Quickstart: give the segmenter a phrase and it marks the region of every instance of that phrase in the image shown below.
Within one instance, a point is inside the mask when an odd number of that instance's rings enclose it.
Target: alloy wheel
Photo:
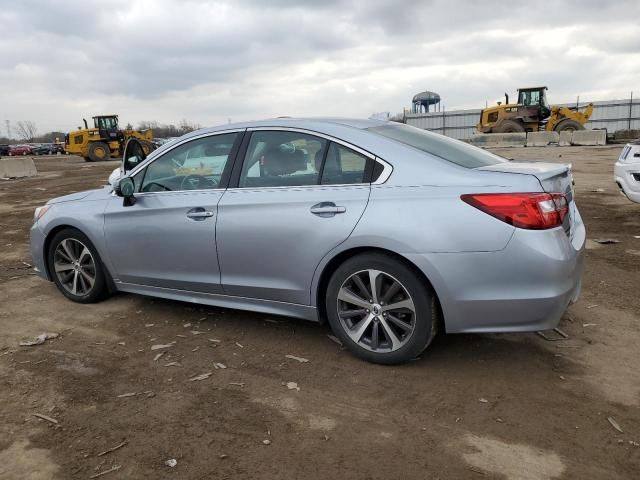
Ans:
[[[395,351],[405,345],[414,332],[416,320],[416,311],[413,300],[405,286],[398,280],[392,276],[380,270],[368,269],[354,273],[343,283],[339,291],[337,301],[337,309],[338,317],[345,332],[355,343],[368,350],[376,352],[390,352]]]
[[[96,270],[95,261],[88,247],[78,240],[73,238],[66,238],[59,243],[54,253],[54,265],[55,273],[60,283],[66,291],[76,296],[85,296],[90,292],[94,285],[96,278]]]

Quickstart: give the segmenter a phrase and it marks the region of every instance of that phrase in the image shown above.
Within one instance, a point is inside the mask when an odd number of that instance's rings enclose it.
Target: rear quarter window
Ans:
[[[371,127],[366,130],[370,132],[385,137],[427,153],[434,155],[444,160],[466,168],[476,168],[508,162],[506,159],[461,141],[414,127],[402,124],[389,123],[381,126]]]

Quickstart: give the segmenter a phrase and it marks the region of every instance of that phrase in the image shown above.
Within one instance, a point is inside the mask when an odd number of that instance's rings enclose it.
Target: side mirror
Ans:
[[[636,152],[635,154],[634,152],[634,158],[640,158],[640,152]]]
[[[125,200],[132,199],[135,191],[135,185],[133,180],[129,177],[122,177],[118,182],[114,188],[114,191],[117,195],[125,198]]]

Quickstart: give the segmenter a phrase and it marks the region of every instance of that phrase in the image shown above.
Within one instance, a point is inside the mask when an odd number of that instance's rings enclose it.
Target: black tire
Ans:
[[[78,230],[71,228],[66,228],[55,234],[50,243],[47,255],[48,267],[54,282],[61,293],[71,300],[78,303],[94,303],[104,298],[108,290],[105,276],[106,273],[101,260],[97,251],[87,236]],[[78,242],[89,250],[93,261],[94,283],[84,291],[80,291],[76,294],[72,293],[64,283],[62,277],[65,273],[58,274],[56,271],[56,260],[67,260],[62,257],[56,251],[64,240],[70,240]],[[84,282],[85,287],[88,283],[80,278],[79,283]],[[71,271],[71,275],[82,276]]]
[[[146,140],[142,140],[138,139],[143,149],[145,155],[147,156],[158,147],[152,142]]]
[[[574,120],[568,119],[564,119],[558,123],[554,129],[558,133],[562,131],[568,131],[585,130],[584,126],[578,122]]]
[[[496,133],[514,133],[525,132],[525,128],[523,124],[517,121],[513,120],[504,120],[492,130]]]
[[[88,153],[88,157],[90,161],[96,162],[110,160],[111,154],[109,147],[106,143],[102,142],[93,142],[89,144]]]
[[[326,293],[325,304],[328,319],[334,333],[355,356],[370,362],[389,365],[402,363],[412,360],[427,348],[437,333],[438,325],[438,309],[435,294],[408,265],[390,256],[374,253],[366,253],[352,257],[339,266],[333,274],[329,282]],[[356,275],[366,275],[365,270],[375,270],[383,273],[385,279],[390,279],[399,282],[412,301],[415,311],[413,315],[413,330],[403,339],[400,347],[394,350],[380,351],[372,350],[373,341],[367,348],[365,340],[358,343],[347,333],[348,327],[339,316],[340,301],[338,297],[342,288]],[[383,322],[380,316],[376,316],[371,322]],[[387,327],[375,327],[383,329],[393,325],[386,317]],[[367,335],[367,329],[361,339]],[[372,317],[375,310],[371,310]]]

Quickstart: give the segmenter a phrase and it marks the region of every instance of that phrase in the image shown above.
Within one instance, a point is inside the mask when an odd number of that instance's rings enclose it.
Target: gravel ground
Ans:
[[[637,479],[640,471],[640,300],[640,208],[619,195],[612,180],[612,166],[622,146],[601,147],[533,148],[495,150],[506,157],[573,163],[578,204],[587,225],[588,238],[616,238],[619,244],[602,245],[589,241],[581,301],[571,307],[560,324],[570,339],[550,342],[535,334],[483,335],[442,335],[420,359],[403,366],[383,367],[356,360],[330,339],[328,327],[297,320],[121,294],[95,305],[78,305],[65,300],[53,285],[31,274],[28,235],[34,208],[55,196],[102,185],[117,162],[89,164],[76,157],[36,157],[39,177],[0,182],[0,479],[86,479],[105,472],[104,479],[144,478],[217,479],[227,478],[488,479]],[[20,347],[18,341],[44,332],[57,332],[60,336],[35,347]],[[152,351],[152,345],[173,343],[171,347]],[[188,381],[201,374],[211,374],[203,380]],[[178,461],[174,468],[165,464],[170,458]],[[302,363],[285,355],[308,358]]]

